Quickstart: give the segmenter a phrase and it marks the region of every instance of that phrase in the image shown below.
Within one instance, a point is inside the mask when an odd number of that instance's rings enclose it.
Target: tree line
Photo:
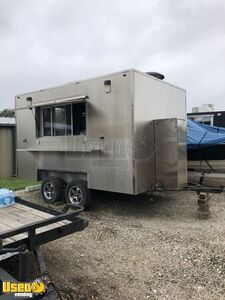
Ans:
[[[14,118],[15,116],[15,111],[12,109],[5,109],[2,111],[0,111],[0,117],[5,117]]]

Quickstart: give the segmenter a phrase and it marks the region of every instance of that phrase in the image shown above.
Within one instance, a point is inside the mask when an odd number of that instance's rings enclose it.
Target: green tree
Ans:
[[[14,118],[15,116],[15,111],[12,109],[4,109],[4,110],[0,112],[0,117],[5,117]]]

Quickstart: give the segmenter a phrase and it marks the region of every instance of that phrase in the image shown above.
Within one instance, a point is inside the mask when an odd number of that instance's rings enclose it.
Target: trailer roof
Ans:
[[[186,114],[189,116],[196,116],[207,115],[211,115],[220,113],[222,113],[220,114],[225,113],[225,111],[223,110],[221,111],[215,111],[201,112],[191,112]]]
[[[1,117],[0,118],[0,127],[11,127],[15,126],[15,118]]]
[[[85,79],[79,80],[74,81],[59,85],[39,90],[32,91],[16,95],[16,99],[17,98],[21,96],[28,95],[32,93],[36,93],[40,92],[57,88],[62,87],[69,85],[73,85],[73,84],[91,80],[96,79],[104,78],[107,76],[111,76],[119,74],[122,74],[130,72],[135,72],[147,77],[148,77],[154,80],[159,81],[163,83],[179,89],[185,91],[187,91],[183,88],[181,88],[175,85],[163,80],[161,80],[153,76],[146,74],[146,73],[133,68],[134,69],[128,69],[111,73],[98,76]]]

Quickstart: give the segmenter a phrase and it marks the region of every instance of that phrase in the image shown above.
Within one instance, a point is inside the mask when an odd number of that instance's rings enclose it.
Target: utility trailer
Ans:
[[[42,195],[45,201],[52,203],[60,199],[64,190],[66,200],[71,203],[87,206],[89,198],[89,190],[94,189],[135,195],[158,189],[165,190],[178,190],[187,185],[186,132],[186,91],[148,74],[132,69],[87,80],[78,81],[52,88],[46,89],[17,96],[15,100],[17,132],[17,161],[18,177],[23,178],[30,178],[42,180]]]
[[[19,255],[19,260],[18,281],[20,282],[27,281],[27,256],[28,252],[33,252],[35,256],[41,275],[38,279],[44,282],[47,292],[43,294],[36,295],[35,299],[49,299],[53,300],[61,299],[59,294],[55,288],[48,273],[40,248],[40,246],[51,241],[55,240],[76,232],[81,231],[87,227],[88,223],[89,222],[77,216],[83,209],[82,207],[71,205],[66,205],[62,213],[52,209],[43,207],[37,204],[16,197],[16,204],[0,209],[0,262],[14,255]],[[2,269],[0,264],[0,279],[3,281],[17,282],[6,270]],[[0,295],[0,300],[9,300],[14,298],[12,294]],[[15,299],[28,299],[23,297],[19,298],[17,296]]]

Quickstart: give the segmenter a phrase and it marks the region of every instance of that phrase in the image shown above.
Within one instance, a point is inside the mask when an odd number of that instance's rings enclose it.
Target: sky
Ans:
[[[225,109],[225,0],[219,0],[92,0],[19,0],[0,0],[0,110],[14,107],[14,97],[19,94],[101,75],[131,68],[135,68],[144,71],[157,71],[165,75],[165,80],[187,90],[187,109],[206,103],[214,103],[217,110]]]

